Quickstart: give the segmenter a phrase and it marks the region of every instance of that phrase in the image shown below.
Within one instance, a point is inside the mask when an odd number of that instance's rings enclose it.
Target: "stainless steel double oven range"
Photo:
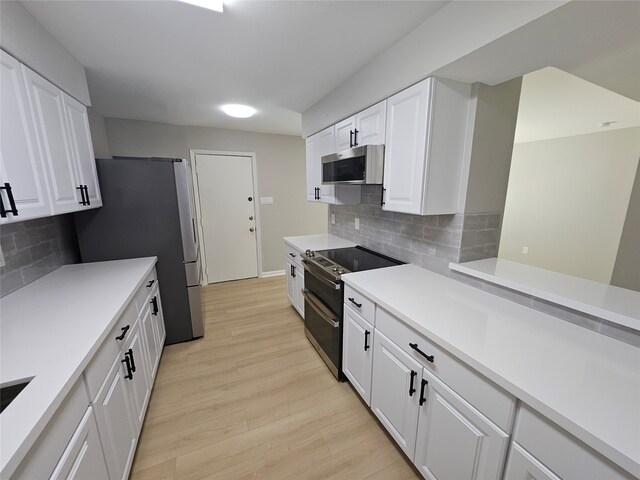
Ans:
[[[354,247],[319,251],[315,252],[307,250],[302,260],[305,271],[305,288],[303,292],[305,300],[305,334],[335,377],[339,380],[345,380],[342,371],[342,343],[343,321],[344,285],[341,279],[341,275],[348,273],[399,265],[404,263],[360,246]]]

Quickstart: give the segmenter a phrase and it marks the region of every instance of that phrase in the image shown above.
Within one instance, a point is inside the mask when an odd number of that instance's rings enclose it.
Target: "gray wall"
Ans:
[[[202,127],[180,126],[133,120],[105,118],[110,154],[116,156],[170,156],[190,158],[190,149],[199,149],[223,151],[256,152],[259,196],[271,196],[274,200],[274,205],[260,205],[263,266],[265,272],[283,270],[282,236],[323,233],[327,231],[327,205],[306,202],[305,143],[300,137],[257,133]]]
[[[611,284],[617,286],[633,290],[640,292],[640,163],[637,169],[624,225],[611,280]]]
[[[111,155],[108,143],[105,121],[104,117],[91,108],[88,108],[88,117],[95,158],[111,158]]]
[[[373,59],[304,113],[302,117],[302,135],[306,137],[431,75],[439,69],[471,53],[559,7],[566,2],[451,2],[403,38]],[[504,79],[516,77],[517,73]]]
[[[72,215],[55,216],[3,225],[0,229],[0,240],[5,261],[5,266],[0,267],[0,296],[3,296],[23,286],[32,282],[63,265],[80,262],[80,257]]]
[[[23,63],[78,100],[85,105],[90,105],[90,97],[84,68],[82,64],[35,19],[19,1],[0,1],[0,46]]]
[[[381,199],[381,186],[362,186],[362,203],[355,205],[329,205],[329,232],[333,234],[407,262],[415,264],[448,276],[448,262],[468,261],[496,256],[498,249],[500,221],[502,216],[498,213],[421,216],[383,211],[380,205]],[[355,230],[355,218],[359,219],[361,229]],[[335,224],[331,224],[331,215],[335,215]]]

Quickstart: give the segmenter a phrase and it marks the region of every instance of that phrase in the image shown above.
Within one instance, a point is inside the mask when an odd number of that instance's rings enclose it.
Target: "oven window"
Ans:
[[[360,156],[322,164],[323,173],[322,178],[322,182],[365,181],[366,167],[366,159],[364,156]]]

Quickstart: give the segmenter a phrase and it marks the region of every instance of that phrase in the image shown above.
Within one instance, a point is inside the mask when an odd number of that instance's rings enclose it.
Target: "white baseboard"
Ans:
[[[285,270],[276,270],[278,271],[274,271],[262,272],[261,277],[262,278],[271,277],[276,276],[285,275]]]

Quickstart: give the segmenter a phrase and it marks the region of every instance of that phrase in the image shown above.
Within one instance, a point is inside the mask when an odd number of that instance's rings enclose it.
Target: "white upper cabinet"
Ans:
[[[306,139],[307,194],[307,200],[324,203],[337,204],[353,204],[360,203],[360,186],[356,185],[322,185],[322,156],[328,155],[336,151],[335,146],[334,127],[332,126]]]
[[[73,157],[76,167],[79,179],[79,183],[85,188],[85,202],[87,207],[97,207],[102,205],[97,175],[96,165],[88,119],[87,108],[79,102],[66,94],[63,94],[65,111],[68,122]]]
[[[335,125],[335,151],[340,152],[355,147],[365,145],[375,145],[384,144],[385,140],[386,116],[386,100],[385,100],[363,111],[340,122]]]
[[[62,214],[79,210],[81,203],[81,196],[80,183],[74,162],[66,118],[63,92],[58,88],[31,70],[23,66],[23,71],[35,124],[39,148],[44,161],[45,168],[49,181],[53,214]]]
[[[20,63],[4,52],[0,50],[0,62],[1,66],[0,81],[1,96],[0,101],[0,188],[0,198],[2,199],[3,215],[0,219],[1,223],[45,216],[50,213],[48,193],[43,173],[42,164],[36,138],[33,120],[29,106]],[[15,210],[12,210],[11,199],[15,205]]]
[[[446,214],[456,213],[459,193],[471,85],[431,77],[387,99],[386,117],[383,210],[423,215]]]

